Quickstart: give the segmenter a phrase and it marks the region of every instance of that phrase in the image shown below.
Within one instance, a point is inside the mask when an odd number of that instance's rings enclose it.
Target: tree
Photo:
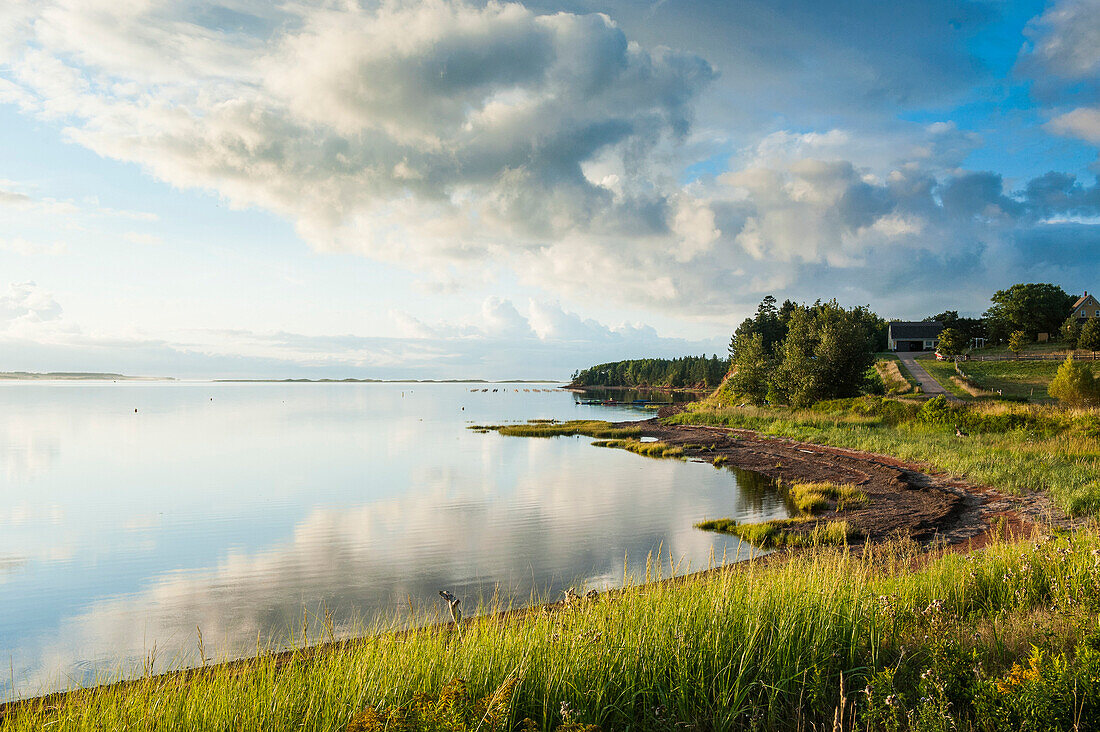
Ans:
[[[1026,332],[1022,330],[1016,330],[1009,335],[1008,342],[1008,347],[1018,358],[1019,354],[1031,340]]]
[[[780,358],[771,380],[771,393],[794,406],[808,406],[820,400],[858,395],[866,372],[874,362],[874,340],[866,324],[868,311],[862,308],[847,310],[832,301],[793,311],[787,335],[778,354]]]
[[[960,319],[958,311],[950,310],[938,314],[929,316],[924,318],[922,322],[937,322],[941,324],[946,328],[953,327],[958,320]]]
[[[962,353],[967,344],[968,340],[960,330],[952,327],[948,327],[943,330],[939,336],[938,351],[944,356],[950,358],[956,357]]]
[[[754,333],[740,340],[736,356],[732,364],[732,372],[730,378],[730,384],[735,391],[744,395],[754,404],[763,404],[766,400],[773,364],[769,353],[765,347],[762,334]]]
[[[731,361],[736,360],[739,340],[746,339],[755,334],[760,334],[764,349],[772,355],[786,336],[787,326],[776,306],[776,298],[768,294],[759,304],[755,317],[745,319],[733,334],[729,346]]]
[[[1033,339],[1041,332],[1056,333],[1076,300],[1060,287],[1049,283],[1019,283],[1005,290],[999,290],[991,298],[992,305],[985,314],[990,337],[997,341],[1003,341],[1016,330],[1022,330]]]
[[[1081,327],[1077,343],[1077,347],[1083,350],[1087,350],[1093,352],[1100,351],[1100,318],[1089,318]]]
[[[1076,314],[1071,314],[1064,322],[1059,330],[1059,338],[1061,342],[1071,349],[1076,349],[1081,330],[1081,325],[1078,320]]]
[[[1048,388],[1049,395],[1057,399],[1064,405],[1074,407],[1090,406],[1100,403],[1100,386],[1097,382],[1090,368],[1083,364],[1075,362],[1070,355],[1059,368]]]

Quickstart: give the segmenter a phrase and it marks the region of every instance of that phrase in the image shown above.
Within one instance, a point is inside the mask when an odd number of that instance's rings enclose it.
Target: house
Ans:
[[[1100,303],[1095,296],[1091,295],[1086,291],[1074,304],[1071,311],[1070,316],[1076,316],[1078,323],[1084,323],[1087,319],[1096,318],[1100,318]]]
[[[895,321],[889,323],[888,332],[888,350],[893,351],[929,351],[937,348],[939,336],[944,328],[943,324],[938,322],[911,322]]]

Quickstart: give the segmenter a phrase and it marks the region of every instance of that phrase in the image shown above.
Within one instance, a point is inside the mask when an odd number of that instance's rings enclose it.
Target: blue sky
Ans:
[[[1093,288],[1099,249],[1100,13],[1099,2],[725,2],[721,0],[532,0],[528,3],[427,1],[14,0],[0,9],[0,370],[102,370],[187,376],[560,377],[593,362],[630,357],[722,351],[732,329],[764,295],[868,304],[886,317],[919,317],[949,308],[980,314],[992,291],[1019,281],[1054,281],[1073,293]]]

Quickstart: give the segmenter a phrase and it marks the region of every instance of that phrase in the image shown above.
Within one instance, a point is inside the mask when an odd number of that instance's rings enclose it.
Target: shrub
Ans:
[[[1069,406],[1091,406],[1100,402],[1100,386],[1097,382],[1090,368],[1084,364],[1075,362],[1070,355],[1059,368],[1048,389],[1049,394],[1063,404]]]

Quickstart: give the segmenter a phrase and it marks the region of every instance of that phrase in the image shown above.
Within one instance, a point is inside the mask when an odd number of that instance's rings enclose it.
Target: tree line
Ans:
[[[710,357],[703,355],[668,359],[652,358],[620,361],[601,364],[577,371],[573,374],[572,385],[580,387],[628,387],[643,388],[648,387],[671,388],[716,388],[729,370],[729,361],[714,355]]]

